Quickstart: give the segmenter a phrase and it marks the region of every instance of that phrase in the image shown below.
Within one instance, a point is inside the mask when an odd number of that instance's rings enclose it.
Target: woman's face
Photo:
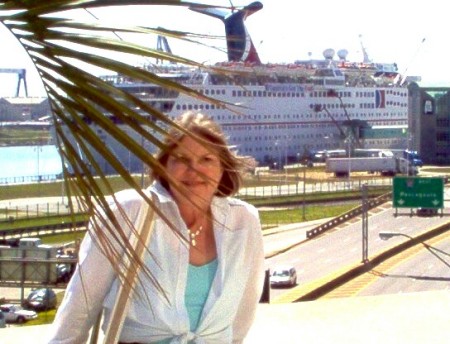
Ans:
[[[168,175],[173,179],[169,182],[170,190],[176,201],[179,205],[188,201],[198,206],[204,205],[209,206],[213,196],[216,192],[223,173],[222,164],[217,152],[213,149],[207,148],[189,136],[185,136],[179,143],[168,158],[166,167]]]

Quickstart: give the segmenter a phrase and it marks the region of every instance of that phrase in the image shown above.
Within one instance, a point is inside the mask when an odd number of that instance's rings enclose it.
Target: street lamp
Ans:
[[[379,232],[379,237],[383,240],[387,240],[393,237],[398,236],[403,236],[411,240],[411,242],[410,240],[411,245],[407,247],[412,247],[412,246],[420,243],[422,245],[432,254],[438,259],[448,265],[446,261],[440,256],[436,253],[438,252],[447,256],[449,256],[450,254],[449,253],[437,248],[430,245],[423,241],[427,239],[422,236],[421,234],[420,236],[415,238],[410,236],[406,234],[395,232]]]
[[[339,131],[341,136],[341,138],[345,138],[347,136],[346,134],[339,123],[333,116],[327,108],[321,104],[315,104],[314,107],[314,112],[318,113],[322,111],[324,111],[327,115],[332,121],[333,123]]]
[[[361,148],[362,146],[359,140],[359,137],[358,132],[355,131],[354,123],[357,121],[351,119],[347,110],[347,108],[343,101],[342,97],[341,96],[338,92],[333,89],[329,89],[331,90],[328,90],[327,95],[329,97],[334,97],[338,99],[340,103],[342,109],[343,109],[345,117],[346,117],[348,125],[350,129],[351,135],[354,142],[358,148]]]
[[[398,236],[402,236],[406,237],[410,239],[413,239],[410,236],[402,233],[394,232],[379,232],[379,235],[380,239],[384,240],[388,240],[393,237]]]

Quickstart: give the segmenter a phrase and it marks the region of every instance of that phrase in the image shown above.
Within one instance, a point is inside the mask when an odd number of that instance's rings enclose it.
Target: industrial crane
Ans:
[[[26,69],[3,68],[0,68],[0,73],[13,73],[17,74],[18,78],[18,81],[16,91],[16,95],[14,96],[18,97],[20,89],[21,81],[23,81],[25,92],[26,97],[28,97],[28,93],[26,79]]]

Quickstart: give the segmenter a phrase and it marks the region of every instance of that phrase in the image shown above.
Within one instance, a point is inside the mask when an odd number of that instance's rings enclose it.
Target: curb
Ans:
[[[363,274],[371,270],[386,260],[407,249],[432,238],[436,236],[444,233],[450,229],[450,219],[448,222],[433,228],[406,241],[384,251],[370,258],[368,263],[360,263],[346,272],[335,278],[333,278],[319,287],[312,290],[306,293],[302,296],[298,298],[293,302],[311,301],[315,300],[328,293],[334,289]]]

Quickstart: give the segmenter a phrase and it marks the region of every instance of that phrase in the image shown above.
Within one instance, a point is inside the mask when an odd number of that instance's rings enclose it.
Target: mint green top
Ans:
[[[185,302],[190,320],[190,330],[195,331],[198,326],[204,305],[208,297],[212,282],[216,273],[218,262],[216,258],[214,260],[206,264],[199,266],[189,264],[187,282],[185,294]]]
[[[199,266],[189,264],[186,289],[185,294],[185,303],[188,313],[190,321],[190,330],[195,331],[198,326],[200,320],[204,305],[206,302],[213,280],[215,276],[219,260],[215,259],[214,260],[206,264]],[[153,344],[167,344],[171,342],[171,338],[159,341]]]

